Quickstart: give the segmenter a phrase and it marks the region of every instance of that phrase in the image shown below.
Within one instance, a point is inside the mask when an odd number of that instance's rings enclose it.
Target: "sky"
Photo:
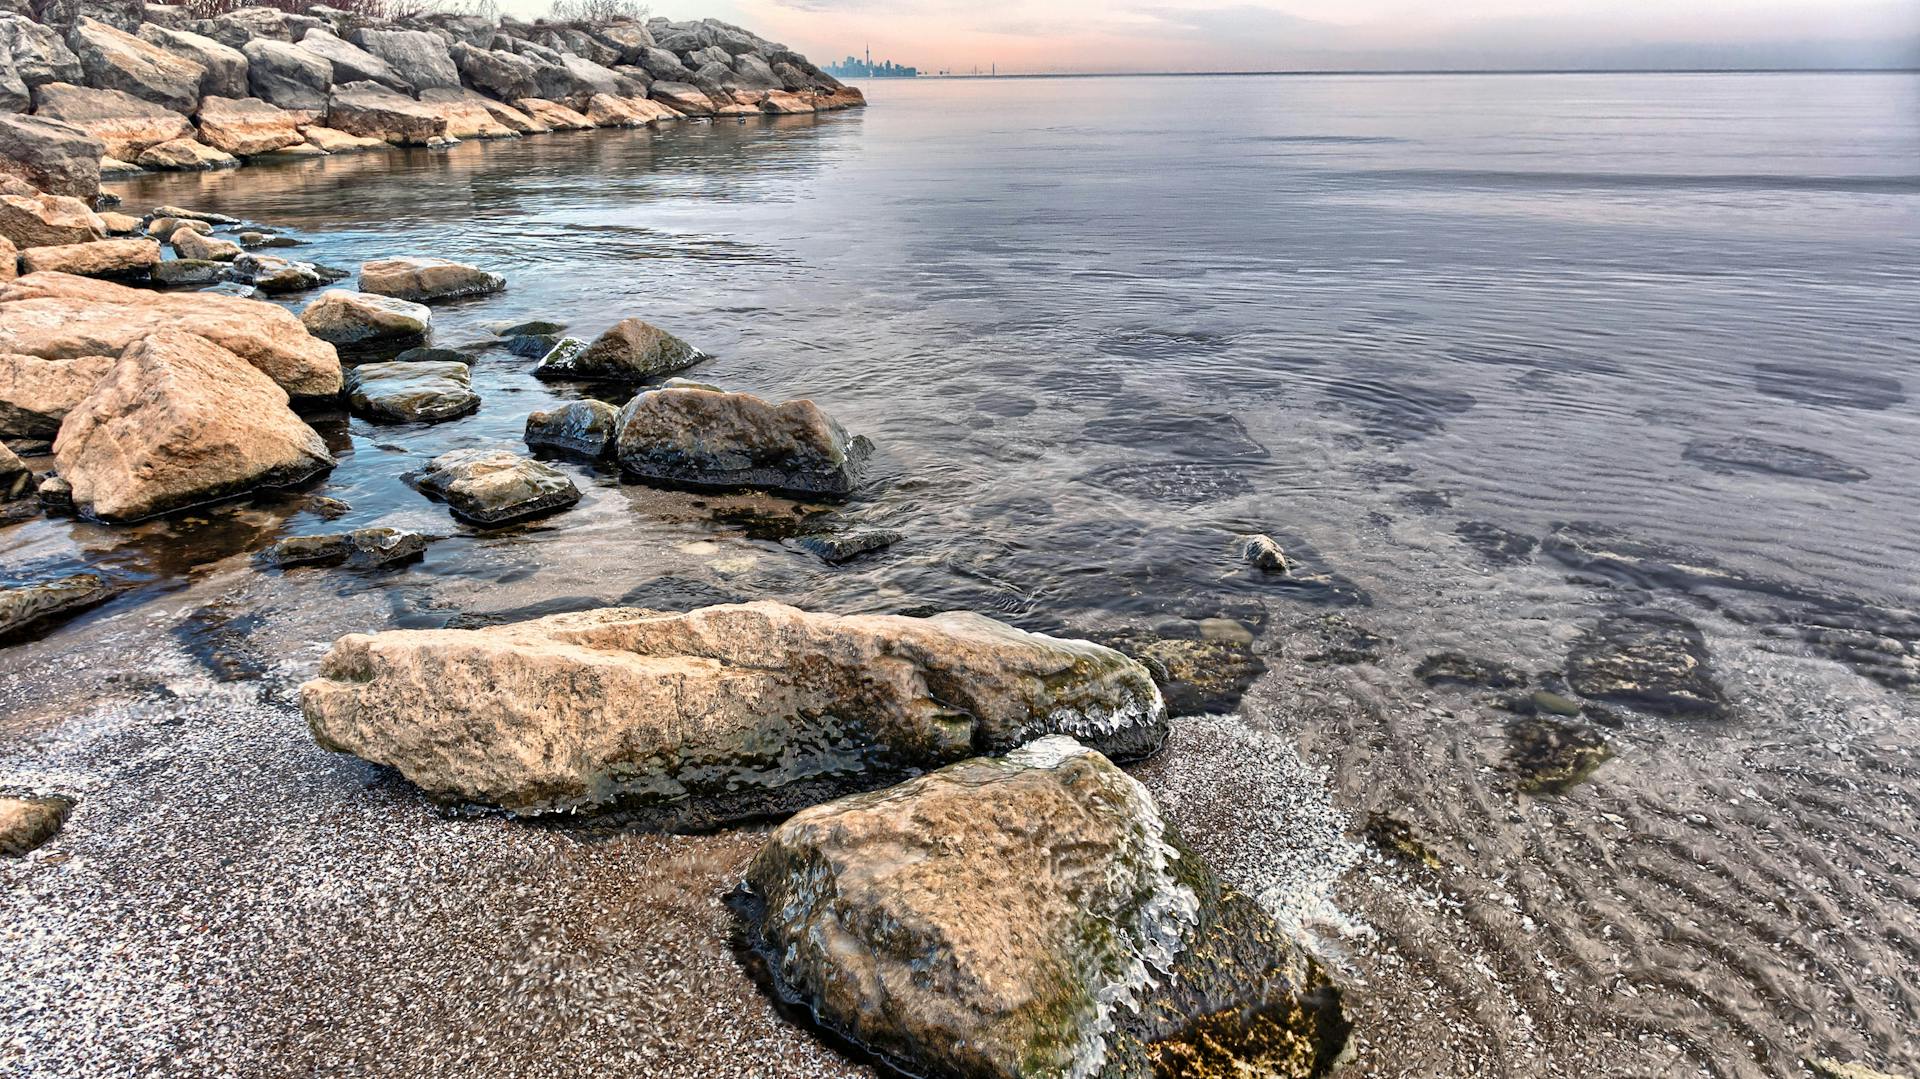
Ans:
[[[1617,67],[1920,66],[1920,0],[1451,0],[936,0],[652,0],[652,12],[673,19],[716,16],[787,44],[822,63],[872,47],[873,56],[934,71],[997,67],[1002,72],[1085,72]],[[508,10],[539,4],[540,0],[507,0]]]

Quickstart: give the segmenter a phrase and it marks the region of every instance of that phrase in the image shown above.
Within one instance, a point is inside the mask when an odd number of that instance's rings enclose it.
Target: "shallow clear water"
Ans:
[[[216,896],[232,838],[196,846],[169,832],[234,793],[206,834],[263,824],[291,853],[258,874],[270,884],[311,872],[331,888],[425,860],[383,846],[388,833],[430,846],[484,827],[431,818],[409,792],[314,750],[285,694],[337,633],[627,601],[667,607],[762,595],[834,610],[982,609],[1031,627],[1105,633],[1138,626],[1233,639],[1244,622],[1271,669],[1237,718],[1193,725],[1145,772],[1199,848],[1253,894],[1338,876],[1337,906],[1359,929],[1326,945],[1353,992],[1368,1075],[1631,1075],[1800,1075],[1816,1053],[1914,1069],[1920,792],[1912,682],[1920,668],[1920,476],[1920,75],[1140,78],[872,83],[866,112],[490,143],[117,184],[131,210],[177,202],[293,231],[305,258],[346,267],[385,254],[443,255],[507,274],[506,294],[437,308],[437,345],[474,349],[478,414],[429,428],[318,418],[341,462],[318,492],[355,507],[330,522],[301,493],[227,505],[128,530],[46,519],[0,528],[0,578],[32,578],[88,563],[145,586],[6,657],[0,728],[43,732],[70,718],[67,689],[108,701],[44,740],[5,747],[0,774],[82,786],[95,808],[72,827],[79,848],[117,836],[115,904]],[[527,412],[596,388],[540,383],[484,329],[497,319],[556,318],[584,336],[636,314],[715,354],[692,377],[769,396],[810,396],[879,447],[869,487],[843,508],[654,490],[566,462],[588,494],[575,510],[497,533],[465,529],[400,477],[450,447],[519,441]],[[1507,778],[1513,717],[1486,694],[1419,684],[1415,662],[1449,648],[1550,672],[1601,615],[1649,604],[1699,621],[1734,714],[1720,723],[1635,718],[1603,732],[1617,756],[1566,795],[1534,797]],[[298,909],[317,951],[269,955],[288,970],[382,983],[392,999],[440,999],[432,965],[462,948],[435,936],[408,963],[385,962],[420,901],[506,894],[478,861],[533,834],[500,826],[451,870],[410,887],[394,921],[320,898]],[[390,573],[252,571],[241,557],[278,536],[379,522],[443,534],[421,566]],[[793,529],[881,523],[909,537],[892,550],[834,569],[776,542]],[[685,928],[707,897],[665,887],[628,919],[631,955],[719,935]],[[1434,867],[1376,851],[1353,873],[1324,844],[1361,841],[1378,813],[1409,829]],[[474,1001],[506,1002],[509,1026],[549,1014],[479,988],[407,1044],[465,1045]],[[751,1074],[761,1057],[682,1034],[665,1041],[687,1074]],[[1250,572],[1231,544],[1244,531],[1270,531],[1303,566],[1290,580]],[[1292,769],[1274,791],[1240,777],[1288,761],[1295,745],[1349,829],[1293,809],[1321,796]],[[484,927],[511,968],[528,933],[470,897],[461,925]],[[272,707],[248,712],[179,673],[181,663],[254,685]],[[631,1031],[625,1002],[615,1024],[565,1049],[585,1061]],[[561,860],[653,848],[631,836],[608,848],[553,838]],[[266,993],[234,1006],[275,1039],[284,1025]],[[680,991],[642,978],[630,998],[673,1011]],[[351,1054],[328,1035],[300,1043],[324,1062]],[[367,1075],[406,1072],[372,1039]],[[539,1047],[538,1072],[563,1051],[545,1037],[495,1040]],[[47,908],[81,893],[46,875]],[[596,882],[570,909],[600,909]]]
[[[1189,78],[876,83],[869,111],[792,120],[549,137],[120,184],[130,208],[174,201],[299,231],[303,257],[344,266],[400,252],[471,260],[510,277],[505,295],[440,309],[436,344],[486,343],[484,321],[552,317],[588,334],[631,314],[665,325],[717,355],[697,377],[769,395],[811,396],[882,449],[872,491],[852,512],[909,531],[908,562],[872,576],[921,602],[1070,618],[1074,607],[1215,614],[1232,531],[1273,529],[1339,561],[1368,514],[1423,515],[1435,532],[1472,520],[1535,536],[1564,519],[1607,521],[1649,538],[1702,545],[1736,566],[1867,598],[1914,600],[1920,405],[1920,78],[1911,75]],[[526,412],[587,388],[541,386],[527,362],[492,350],[474,368],[486,404],[477,416],[432,428],[382,428],[354,420],[327,492],[357,507],[346,523],[439,516],[397,479],[425,456],[456,445],[517,440]],[[1689,460],[1689,444],[1740,436],[1818,450],[1871,475],[1841,484]],[[607,475],[587,508],[542,524],[540,543],[630,545],[656,528]],[[265,538],[216,514],[138,552],[141,563],[191,563]],[[115,542],[97,528],[30,524],[0,538],[13,569]]]

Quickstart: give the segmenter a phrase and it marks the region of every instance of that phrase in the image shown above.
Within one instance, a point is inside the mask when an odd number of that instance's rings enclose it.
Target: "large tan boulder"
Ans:
[[[192,113],[200,101],[200,88],[208,69],[184,53],[165,48],[104,23],[82,17],[67,35],[67,42],[80,61],[88,86],[121,91],[184,115]]]
[[[434,302],[483,295],[501,291],[506,285],[504,277],[475,267],[443,259],[424,257],[391,257],[364,262],[360,267],[359,278],[361,291],[417,302]]]
[[[356,135],[316,125],[306,125],[300,129],[310,145],[327,154],[350,153],[376,149],[385,149],[387,145],[383,140]]]
[[[763,112],[780,115],[793,114],[808,114],[816,111],[814,101],[810,96],[782,90],[774,90],[769,92],[759,101],[759,107]]]
[[[135,161],[147,147],[194,135],[192,124],[179,112],[116,89],[94,89],[66,84],[51,84],[36,91],[36,115],[56,120],[77,128],[103,143],[105,156],[127,162]]]
[[[650,390],[638,394],[623,408],[615,441],[616,457],[623,473],[639,480],[668,485],[719,488],[757,488],[800,497],[845,499],[858,483],[860,466],[870,450],[865,439],[853,437],[813,402],[804,399],[773,403],[752,395],[689,385]]]
[[[29,196],[6,194],[0,196],[0,235],[22,249],[42,246],[84,243],[105,237],[106,224],[83,200],[69,196],[49,195]]]
[[[380,295],[336,289],[327,291],[301,311],[301,320],[308,332],[340,349],[395,352],[425,342],[431,334],[432,313],[425,305]]]
[[[233,241],[211,235],[205,231],[193,228],[176,228],[170,235],[171,245],[179,258],[204,261],[231,262],[243,255],[243,249]]]
[[[202,337],[174,330],[158,330],[131,343],[115,365],[63,421],[53,449],[58,475],[69,483],[78,512],[105,521],[130,521],[230,497],[258,488],[297,485],[334,465],[321,438],[290,409],[286,393],[246,361]]]
[[[0,236],[0,283],[10,281],[18,277],[19,267],[19,254],[17,246],[9,239],[4,236]]]
[[[596,127],[633,127],[644,126],[652,118],[635,109],[628,98],[606,93],[593,94],[586,103],[584,114]]]
[[[1001,759],[975,758],[884,790],[806,809],[774,830],[746,873],[749,890],[738,907],[780,990],[805,1002],[830,1029],[918,1074],[1004,1079],[1213,1075],[1297,1079],[1324,1075],[1344,1049],[1349,1026],[1324,969],[1249,898],[1224,886],[1164,820],[1147,790],[1104,757],[1066,736],[1039,739]]]
[[[379,139],[393,145],[425,145],[446,136],[447,119],[432,107],[373,82],[357,82],[334,87],[327,103],[325,122],[327,127],[354,135]]]
[[[115,356],[102,355],[52,359],[13,353],[0,353],[0,438],[52,439],[66,416],[118,360]]]
[[[692,84],[669,81],[656,81],[649,89],[650,96],[683,114],[695,116],[710,116],[715,114],[720,106],[715,103],[708,94]]]
[[[620,808],[671,826],[703,826],[747,816],[788,812],[836,794],[869,789],[982,752],[1002,753],[1038,735],[1070,731],[1127,757],[1157,749],[1167,730],[1162,700],[1145,668],[1108,648],[1024,632],[971,613],[919,618],[817,614],[764,602],[706,608],[683,614],[612,608],[477,630],[400,631],[340,638],[302,694],[303,707],[319,743],[393,767],[435,797],[497,805],[521,814]]]
[[[152,239],[125,238],[98,240],[88,243],[30,248],[21,254],[20,267],[26,273],[57,272],[92,277],[121,278],[145,278],[161,261],[160,245]]]
[[[237,297],[200,293],[166,293],[130,288],[102,281],[59,273],[36,273],[0,287],[0,352],[58,359],[119,354],[131,343],[158,330],[175,329],[195,333],[242,357],[294,397],[333,396],[342,388],[342,371],[334,347],[311,336],[292,313],[276,305]]]
[[[248,156],[262,154],[307,142],[299,127],[301,114],[287,111],[255,98],[208,97],[201,102],[198,117],[200,138],[209,145],[232,155]]]
[[[92,200],[98,196],[101,158],[105,151],[105,145],[81,128],[44,116],[19,116],[0,113],[0,177],[16,178],[45,193]]]
[[[506,449],[484,447],[450,451],[430,460],[424,468],[407,476],[408,482],[424,494],[446,503],[454,516],[483,527],[494,527],[543,516],[577,505],[582,495],[570,477],[548,464],[526,458]],[[441,384],[440,391],[457,389]]]
[[[421,91],[419,99],[422,104],[432,109],[446,121],[445,135],[456,139],[479,138],[515,138],[520,132],[498,120],[482,96],[470,90],[458,88],[433,88]]]
[[[522,135],[541,134],[551,133],[552,128],[529,115],[507,104],[482,97],[480,103],[500,125]]]

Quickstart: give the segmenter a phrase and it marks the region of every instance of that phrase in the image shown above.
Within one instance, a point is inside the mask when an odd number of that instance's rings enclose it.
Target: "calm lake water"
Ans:
[[[479,413],[430,428],[325,420],[341,464],[318,492],[354,506],[331,522],[294,494],[125,531],[50,519],[0,529],[0,575],[23,579],[92,565],[148,584],[88,619],[120,618],[279,536],[385,523],[445,535],[420,567],[384,575],[302,570],[272,584],[274,608],[246,616],[297,621],[302,648],[347,631],[623,601],[670,607],[761,595],[834,610],[980,609],[1033,628],[1109,632],[1135,626],[1219,636],[1222,616],[1264,635],[1276,676],[1247,712],[1298,739],[1356,821],[1382,798],[1481,881],[1523,864],[1549,883],[1491,884],[1450,909],[1516,911],[1432,948],[1430,969],[1496,971],[1458,976],[1455,1031],[1479,1023],[1493,1060],[1406,1058],[1405,1074],[1541,1074],[1500,1047],[1558,1043],[1572,1072],[1591,1048],[1632,1074],[1798,1074],[1801,1053],[1842,1051],[1897,1070],[1914,1060],[1913,697],[1920,627],[1920,75],[1813,74],[1147,78],[870,82],[865,112],[546,137],[119,183],[130,210],[179,203],[283,228],[307,243],[295,256],[344,267],[387,254],[443,255],[505,273],[509,292],[436,309],[436,345],[474,350]],[[519,439],[529,411],[604,388],[542,384],[485,329],[496,320],[557,319],[587,337],[629,315],[667,327],[715,356],[691,377],[772,397],[810,397],[878,446],[869,488],[843,508],[649,490],[569,461],[588,497],[574,511],[495,534],[463,528],[400,480],[432,454]],[[1738,718],[1714,729],[1638,724],[1612,735],[1621,756],[1535,826],[1495,782],[1504,721],[1429,693],[1409,673],[1424,654],[1455,648],[1546,671],[1600,614],[1648,604],[1700,622]],[[1387,642],[1344,688],[1305,690],[1290,632],[1334,620]],[[835,569],[777,543],[794,529],[857,524],[902,530],[893,550]],[[1420,908],[1356,892],[1347,901],[1390,942],[1445,938]],[[1237,561],[1235,534],[1271,532],[1302,564],[1295,580],[1262,577]],[[1365,958],[1382,998],[1367,1030],[1387,1014],[1420,1046],[1418,1010]],[[333,627],[328,605],[372,596],[385,615]],[[1519,956],[1558,963],[1554,995]],[[1618,847],[1603,817],[1649,846]]]

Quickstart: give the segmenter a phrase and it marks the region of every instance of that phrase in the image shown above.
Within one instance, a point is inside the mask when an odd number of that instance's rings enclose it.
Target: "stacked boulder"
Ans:
[[[261,157],[327,154],[374,144],[439,146],[470,137],[508,137],[566,129],[644,125],[688,117],[804,113],[864,105],[864,98],[786,47],[719,20],[498,21],[440,13],[378,22],[317,4],[301,15],[255,6],[194,20],[186,9],[93,0],[37,5],[39,18],[0,9],[0,170],[49,193],[92,199],[103,165],[109,175],[141,169],[214,169]]]

